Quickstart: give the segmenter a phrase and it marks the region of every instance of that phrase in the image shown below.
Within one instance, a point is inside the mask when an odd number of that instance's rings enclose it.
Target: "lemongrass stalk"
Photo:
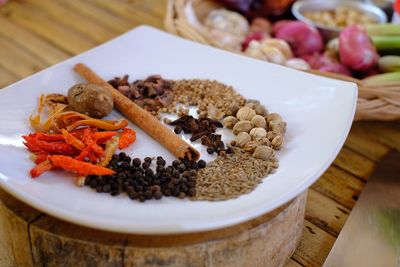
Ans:
[[[400,56],[393,56],[389,55],[387,56],[383,56],[379,58],[378,63],[379,69],[383,72],[389,72],[400,71]]]
[[[381,74],[374,75],[363,79],[363,83],[366,85],[375,85],[384,84],[388,82],[395,82],[399,81],[400,83],[400,71],[396,72],[392,72]]]
[[[366,30],[369,36],[400,36],[400,24],[397,24],[387,23],[385,24],[369,24],[365,26],[365,30]]]
[[[372,41],[375,47],[379,50],[385,50],[400,49],[400,35],[398,36],[371,36]]]

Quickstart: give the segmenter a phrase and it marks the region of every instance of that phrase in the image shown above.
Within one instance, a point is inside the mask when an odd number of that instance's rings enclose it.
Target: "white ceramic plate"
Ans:
[[[0,186],[22,201],[42,211],[67,221],[95,228],[118,232],[155,234],[160,233],[178,233],[202,231],[224,227],[245,221],[272,210],[287,202],[309,187],[329,166],[343,145],[351,125],[356,105],[357,89],[354,84],[314,76],[302,72],[237,55],[181,39],[146,26],[142,26],[92,50],[56,65],[12,85],[0,91]],[[23,146],[21,136],[30,132],[28,116],[35,108],[40,94],[53,92],[66,93],[69,87],[83,80],[71,70],[77,62],[84,62],[106,80],[129,73],[131,79],[141,79],[153,74],[161,74],[167,78],[202,78],[215,79],[234,86],[244,97],[259,99],[269,110],[280,113],[288,123],[285,147],[279,152],[280,166],[275,174],[269,176],[251,193],[233,200],[217,202],[181,200],[172,198],[164,198],[160,201],[151,200],[144,203],[132,201],[125,195],[115,197],[105,194],[98,194],[87,187],[77,188],[70,176],[61,172],[49,172],[34,180],[30,178],[28,172],[33,165],[29,158],[29,153]],[[172,161],[172,156],[161,146],[138,129],[138,139],[127,152],[138,157],[162,155]],[[119,117],[119,113],[115,112],[110,116]]]

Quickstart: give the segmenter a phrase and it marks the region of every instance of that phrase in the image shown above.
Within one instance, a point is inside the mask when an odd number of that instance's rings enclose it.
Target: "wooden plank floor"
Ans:
[[[20,0],[10,2],[0,8],[0,89],[20,79],[111,39],[140,24],[147,24],[163,29],[163,18],[166,0],[88,0],[80,1],[58,0]],[[391,149],[400,150],[400,123],[361,122],[354,124],[344,147],[332,165],[312,187],[309,191],[303,235],[300,245],[287,266],[321,266],[328,254],[366,182],[383,156]]]

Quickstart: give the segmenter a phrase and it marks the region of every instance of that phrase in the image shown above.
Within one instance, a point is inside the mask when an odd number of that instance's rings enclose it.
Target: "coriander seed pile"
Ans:
[[[180,103],[186,105],[186,106],[193,105],[197,106],[199,114],[207,115],[210,118],[219,120],[228,115],[236,114],[237,110],[245,104],[245,98],[236,92],[232,87],[216,81],[210,80],[191,79],[189,80],[179,80],[171,81],[171,86],[174,93],[174,97],[172,102],[164,108],[161,109],[162,112],[175,113],[177,112],[176,104]]]

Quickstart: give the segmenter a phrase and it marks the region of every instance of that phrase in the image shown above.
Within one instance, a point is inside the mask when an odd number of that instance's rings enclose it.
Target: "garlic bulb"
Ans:
[[[293,54],[289,45],[286,41],[274,38],[270,38],[272,39],[266,39],[262,41],[261,46],[272,47],[274,47],[280,50],[284,55],[286,59],[292,58],[293,56]]]
[[[230,11],[226,9],[213,9],[204,20],[204,24],[208,27],[212,29],[216,29],[220,31],[236,35],[240,35],[244,37],[248,32],[250,27],[248,22],[245,17],[240,14],[236,12]]]
[[[310,65],[304,60],[300,58],[291,58],[286,61],[284,65],[291,68],[302,70],[306,70],[310,69]]]
[[[262,52],[266,57],[269,62],[277,64],[283,64],[286,62],[286,58],[284,54],[278,48],[271,46],[261,46],[261,50]]]

